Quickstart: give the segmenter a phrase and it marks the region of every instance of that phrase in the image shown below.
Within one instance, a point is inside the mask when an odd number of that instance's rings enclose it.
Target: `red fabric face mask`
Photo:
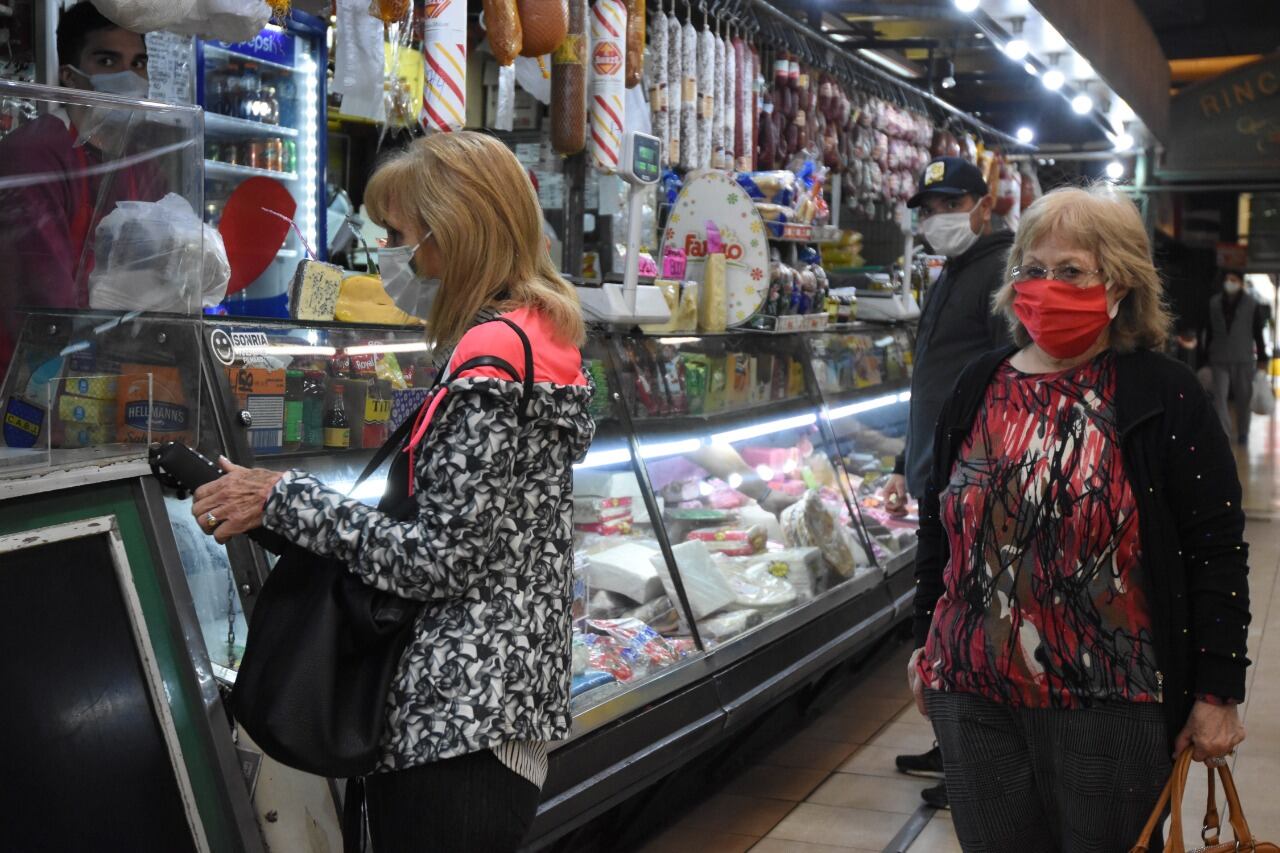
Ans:
[[[1117,312],[1107,306],[1107,285],[1082,288],[1056,280],[1038,279],[1014,283],[1013,310],[1034,342],[1053,358],[1063,360],[1078,357],[1091,347]]]

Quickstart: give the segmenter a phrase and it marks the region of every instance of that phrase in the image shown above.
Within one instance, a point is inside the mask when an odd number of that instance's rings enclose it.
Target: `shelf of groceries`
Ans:
[[[748,331],[674,337],[593,331],[582,353],[593,384],[597,437],[574,473],[573,700],[579,734],[620,717],[637,698],[664,695],[684,680],[695,680],[769,637],[780,636],[854,596],[864,594],[910,563],[916,520],[913,505],[891,512],[876,496],[904,443],[912,332],[908,326],[855,326],[848,331],[770,334]],[[92,335],[92,352],[66,361],[56,383],[51,435],[54,456],[103,442],[185,441],[243,464],[303,469],[347,492],[373,449],[421,404],[436,374],[420,329],[231,318],[136,320],[104,333],[101,318],[68,312],[29,321],[11,381],[30,383],[49,357]],[[197,528],[184,501],[169,499],[169,516],[211,660],[225,673],[235,672],[247,629],[240,600],[227,595],[238,552],[214,546]],[[141,407],[169,414],[143,434],[130,413]],[[355,498],[375,503],[384,487],[376,477],[354,492]]]

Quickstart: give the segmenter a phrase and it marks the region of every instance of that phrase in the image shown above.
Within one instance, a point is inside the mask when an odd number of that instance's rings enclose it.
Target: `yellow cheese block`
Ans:
[[[422,325],[424,321],[408,314],[398,308],[384,290],[379,276],[365,275],[355,275],[343,279],[335,310],[335,319],[339,321],[403,326],[408,325]]]
[[[699,292],[699,307],[698,330],[705,332],[724,332],[727,324],[726,280],[726,259],[723,253],[714,253],[707,256],[705,263],[705,276]]]

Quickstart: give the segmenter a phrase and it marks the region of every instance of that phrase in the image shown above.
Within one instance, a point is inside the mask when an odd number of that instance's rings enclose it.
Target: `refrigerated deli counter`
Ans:
[[[48,310],[28,317],[3,388],[5,446],[0,451],[0,559],[7,582],[0,632],[24,661],[9,688],[39,701],[0,711],[6,754],[84,806],[84,818],[66,822],[66,846],[103,849],[115,837],[165,850],[340,850],[337,817],[341,785],[286,769],[261,755],[226,716],[219,693],[234,680],[252,607],[273,559],[243,536],[223,548],[199,530],[184,497],[164,490],[145,465],[147,444],[174,438],[245,465],[304,469],[344,491],[391,429],[417,409],[434,377],[420,329]],[[855,324],[837,331],[661,337],[594,329],[582,354],[595,383],[596,438],[574,475],[573,734],[555,748],[530,848],[542,847],[749,724],[754,717],[883,636],[906,618],[911,603],[915,516],[890,513],[876,497],[906,434],[912,329]],[[17,795],[36,814],[48,792],[36,783]],[[354,498],[375,503],[383,485],[375,478],[354,490]]]

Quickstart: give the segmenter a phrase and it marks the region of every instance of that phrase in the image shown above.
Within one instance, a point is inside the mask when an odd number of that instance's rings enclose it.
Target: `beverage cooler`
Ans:
[[[196,42],[194,97],[205,110],[205,219],[216,226],[232,193],[250,178],[263,178],[282,183],[296,203],[295,222],[282,248],[263,273],[240,291],[229,294],[225,304],[228,314],[286,317],[288,287],[298,263],[309,249],[324,260],[327,244],[325,221],[326,196],[323,165],[325,161],[325,72],[327,61],[325,20],[293,10],[285,26],[268,25],[254,40],[232,44],[202,40]]]

